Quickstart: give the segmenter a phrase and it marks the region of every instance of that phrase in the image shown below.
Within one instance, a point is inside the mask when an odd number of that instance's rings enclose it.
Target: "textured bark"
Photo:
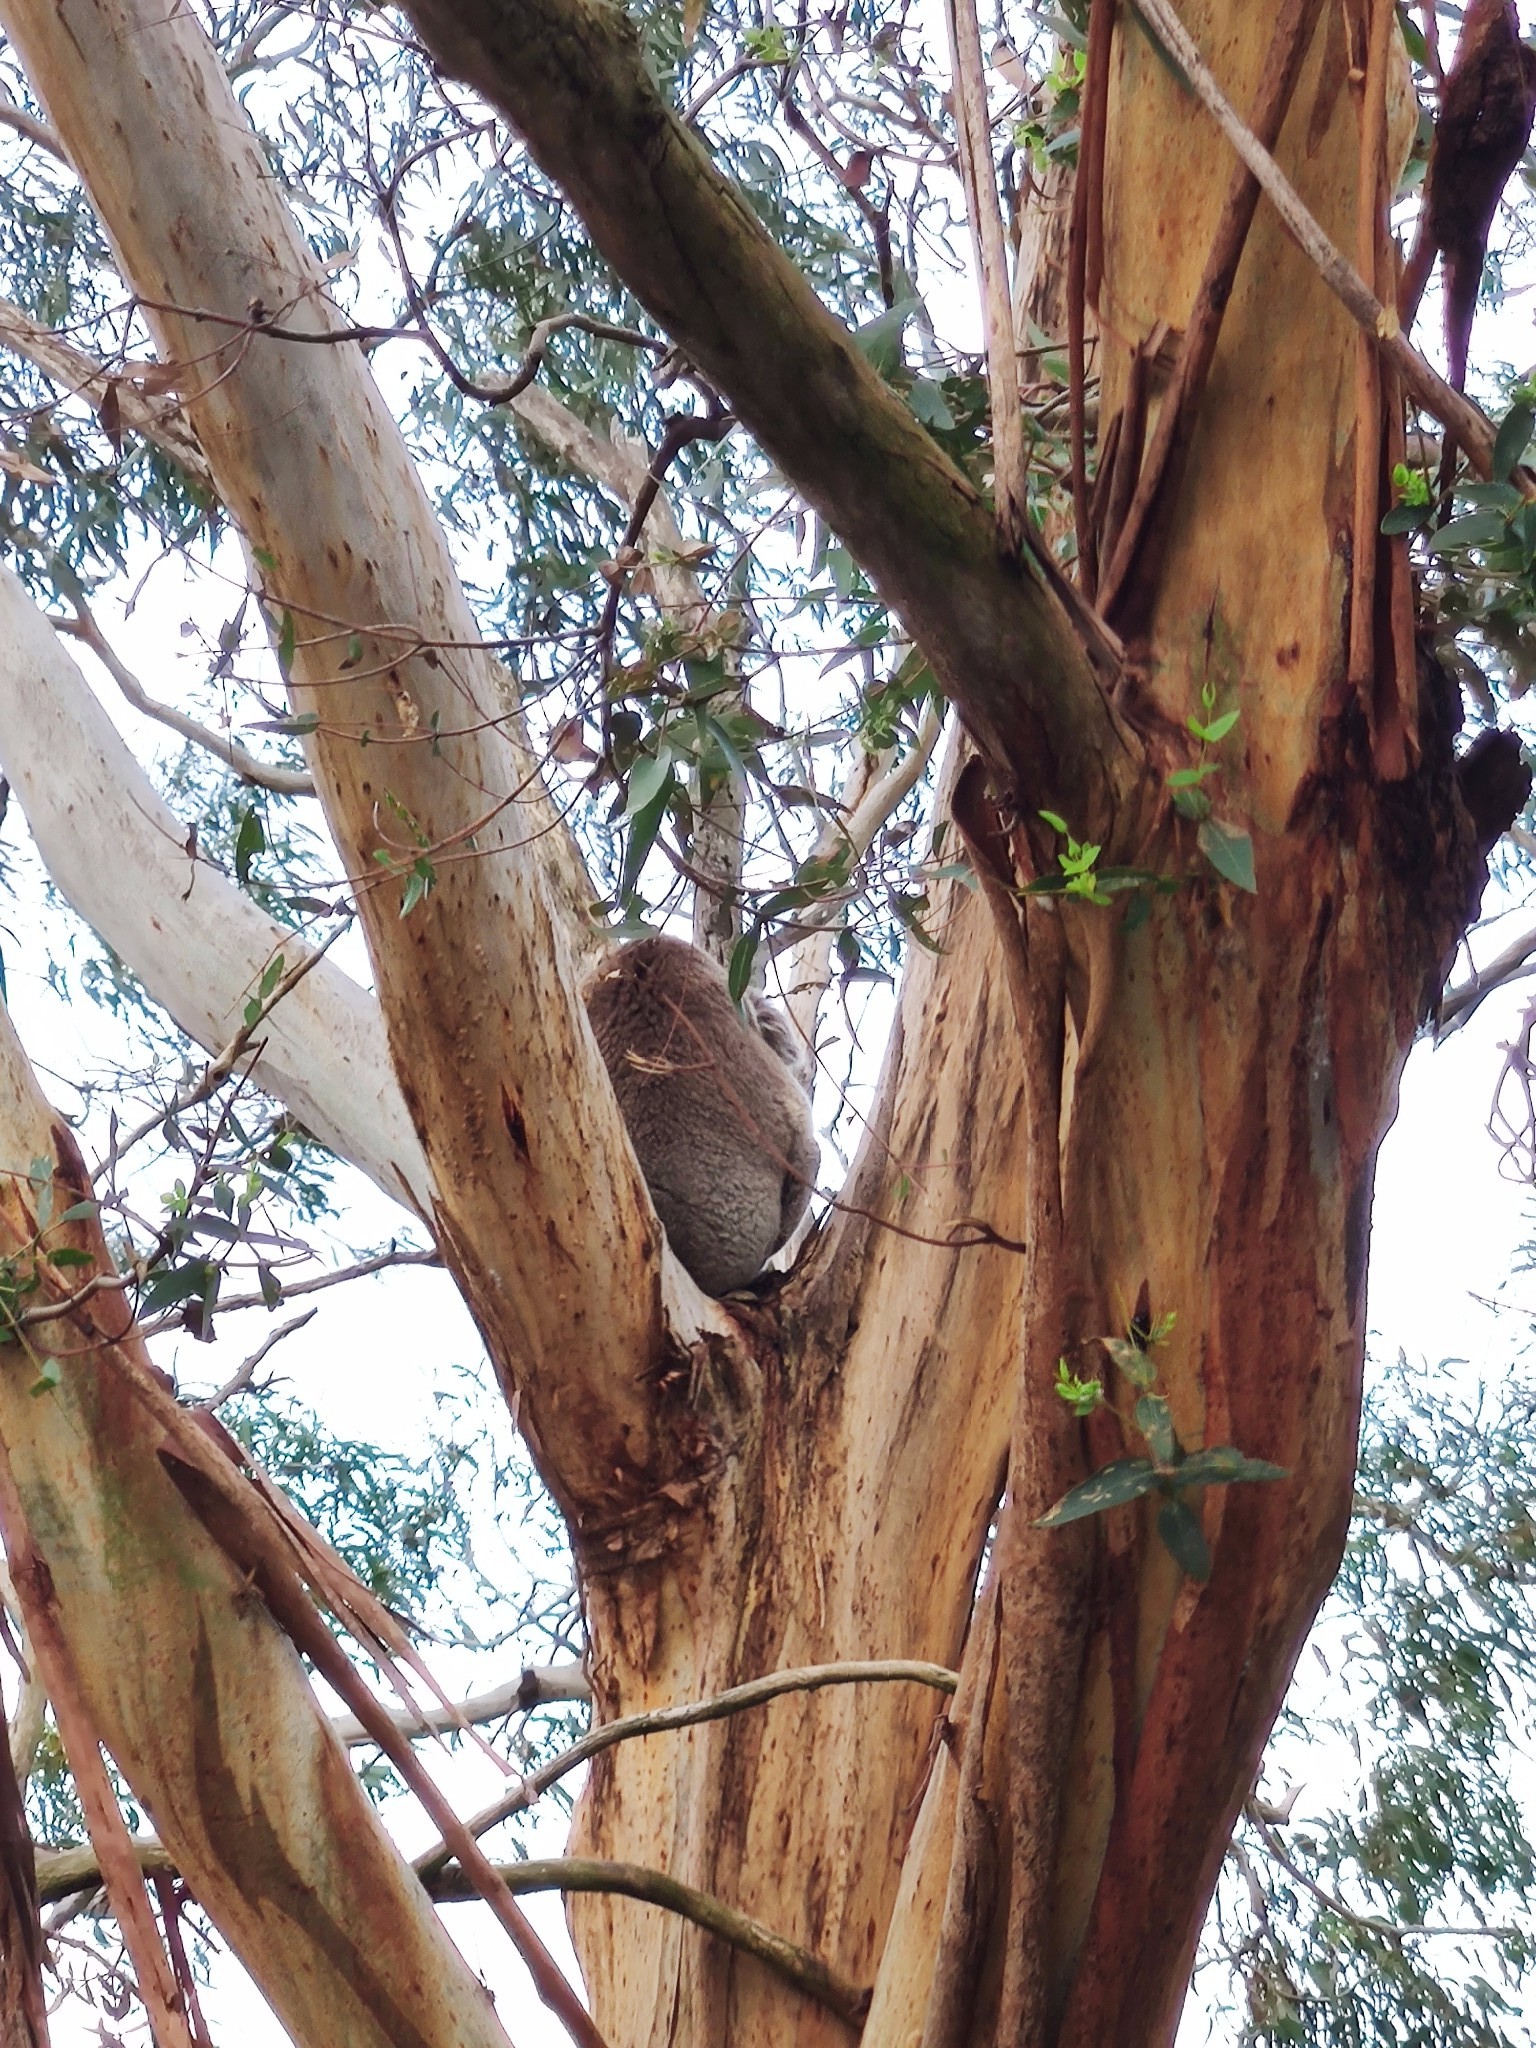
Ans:
[[[475,826],[479,858],[443,862],[438,888],[403,922],[393,888],[363,892],[390,1052],[438,1188],[445,1251],[513,1388],[547,1478],[571,1512],[602,1716],[704,1695],[779,1665],[885,1655],[965,1663],[954,1725],[915,1688],[845,1688],[608,1752],[593,1767],[577,1829],[584,1850],[657,1867],[730,1901],[874,1991],[869,2047],[1151,2048],[1170,2039],[1218,1860],[1346,1525],[1358,1406],[1370,1174],[1408,1040],[1480,883],[1479,844],[1452,772],[1453,709],[1425,677],[1412,776],[1379,783],[1347,672],[1354,356],[1344,319],[1260,207],[1168,521],[1147,638],[1113,715],[1046,587],[1000,554],[990,519],[658,99],[623,16],[594,0],[416,0],[410,10],[445,58],[514,116],[613,262],[880,582],[948,685],[1014,809],[969,833],[999,867],[984,895],[953,885],[937,907],[943,952],[910,962],[872,1129],[839,1214],[782,1293],[750,1309],[708,1310],[666,1262],[575,1003],[566,870],[487,811],[527,770],[512,741],[452,732],[492,696],[437,535],[357,351],[251,339],[231,372],[189,405],[218,488],[299,620],[295,699],[322,712],[313,761],[332,830],[363,875],[389,807],[440,846]],[[319,288],[192,17],[128,0],[0,0],[18,46],[172,355],[201,356],[211,329],[163,301],[243,315],[252,298],[318,330],[328,317]],[[1227,148],[1120,8],[1104,162],[1102,420],[1123,403],[1133,351],[1186,319],[1232,170]],[[1111,1417],[1069,1430],[1050,1384],[1057,1358],[1091,1371],[1141,1301],[1178,1319],[1159,1361],[1184,1444],[1229,1443],[1290,1468],[1286,1482],[1212,1491],[1199,1507],[1216,1566],[1207,1587],[1182,1578],[1140,1509],[1045,1539],[1030,1525],[1072,1475],[1129,1449]],[[635,2048],[809,2048],[847,2039],[846,2024],[700,1933],[619,1899],[583,1898],[571,1911],[598,2025]],[[1112,828],[1106,856],[1190,878],[1136,930],[1081,905],[1020,920],[1009,887],[1045,855],[1015,824],[1042,802]],[[1335,240],[1351,246],[1359,144],[1342,7],[1325,7],[1278,154]],[[1254,833],[1258,895],[1218,884],[1165,799],[1206,684],[1243,718],[1220,752],[1217,808]],[[1236,0],[1191,0],[1187,21],[1240,107],[1251,101],[1272,24]],[[994,1626],[972,1627],[977,1572],[1012,1447]],[[338,667],[353,626],[389,671],[360,682]],[[398,621],[446,648],[435,667],[384,630]],[[444,760],[411,736],[441,711]],[[992,1243],[950,1244],[964,1218],[990,1225]]]
[[[129,1393],[111,1361],[114,1348],[138,1344],[120,1297],[106,1293],[71,1320],[40,1325],[30,1341],[57,1356],[62,1372],[53,1391],[37,1394],[38,1355],[13,1342],[0,1348],[0,1436],[93,1724],[199,1900],[299,2043],[381,2048],[506,2048],[486,1991],[453,1950],[418,1882],[384,1831],[317,1704],[293,1647],[184,1503],[160,1461],[163,1432]],[[56,1127],[4,1012],[0,1010],[0,1156],[9,1164],[56,1156]],[[24,1166],[0,1179],[0,1255],[29,1273],[38,1240],[35,1197]],[[46,1238],[103,1254],[99,1231],[74,1223]],[[60,1214],[77,1198],[65,1168],[54,1210]],[[85,1268],[71,1268],[55,1293],[77,1283]]]

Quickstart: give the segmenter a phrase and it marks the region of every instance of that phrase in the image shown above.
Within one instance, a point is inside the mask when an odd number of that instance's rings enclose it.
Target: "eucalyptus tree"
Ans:
[[[1495,427],[1399,331],[1390,210],[1441,66],[1389,3],[1093,7],[989,52],[973,6],[953,0],[942,52],[900,6],[809,17],[561,0],[412,0],[403,14],[246,7],[211,17],[124,0],[0,0],[14,74],[4,342],[11,353],[0,756],[54,884],[209,1062],[88,1165],[6,1037],[1,1513],[16,1599],[143,1998],[165,2042],[198,2026],[170,1910],[163,1942],[138,1881],[173,1869],[299,2041],[500,2042],[504,2028],[435,1919],[429,1892],[485,1896],[572,2032],[585,2041],[1102,2044],[1168,2040],[1230,1834],[1345,1534],[1355,1469],[1372,1169],[1405,1057],[1528,786],[1500,699],[1522,683],[1531,583],[1530,393],[1506,393]],[[781,1697],[593,1749],[565,1884],[587,2004],[561,1983],[494,1868],[315,1611],[317,1601],[390,1673],[418,1660],[393,1613],[158,1376],[144,1347],[169,1317],[203,1331],[247,1292],[271,1307],[296,1290],[270,1249],[320,1146],[359,1167],[431,1235],[570,1536],[598,1726],[807,1670]],[[880,1079],[830,1119],[851,1163],[787,1274],[725,1303],[702,1296],[666,1248],[577,994],[599,936],[686,914],[733,980],[778,983],[834,1089],[854,1083],[860,994],[904,956]],[[207,703],[167,707],[130,671],[91,600],[152,540],[213,578]],[[427,1806],[444,1845],[413,1874],[382,1829],[305,1679],[315,1665]],[[180,790],[153,789],[81,678],[73,644],[195,750]],[[187,1152],[186,1178],[146,1229],[118,1168],[146,1134]],[[324,941],[352,914],[367,937],[371,989],[342,973]],[[1456,443],[1474,480],[1445,527],[1430,474]],[[21,1887],[13,2026],[40,2027]],[[979,281],[980,355],[954,347],[965,249]],[[925,827],[916,806],[945,704],[956,720]],[[157,1840],[127,1838],[103,1744]]]

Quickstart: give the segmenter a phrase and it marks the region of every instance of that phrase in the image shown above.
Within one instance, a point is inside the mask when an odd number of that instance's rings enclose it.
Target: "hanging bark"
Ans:
[[[120,1294],[108,1292],[0,1347],[0,1434],[36,1562],[32,1575],[68,1648],[82,1706],[202,1905],[299,2044],[506,2048],[486,1992],[453,1949],[413,1874],[387,1836],[317,1704],[292,1646],[183,1502],[160,1460],[165,1434],[129,1392],[112,1354],[140,1346]],[[4,1011],[0,1011],[0,1158],[44,1164],[55,1172],[54,1217],[87,1196],[71,1144],[62,1140]],[[0,1258],[25,1281],[44,1250],[66,1243],[111,1271],[95,1221],[39,1225],[40,1187],[24,1169],[0,1178]],[[90,1269],[42,1267],[51,1279],[24,1303],[72,1294]],[[57,1359],[59,1379],[50,1388],[39,1369],[44,1356]]]

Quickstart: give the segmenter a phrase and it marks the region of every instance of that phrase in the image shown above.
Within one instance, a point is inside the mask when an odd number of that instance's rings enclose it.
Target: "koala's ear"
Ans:
[[[787,1014],[776,1005],[752,991],[743,1000],[743,1012],[767,1046],[786,1067],[805,1090],[809,1093],[813,1072],[812,1052]]]

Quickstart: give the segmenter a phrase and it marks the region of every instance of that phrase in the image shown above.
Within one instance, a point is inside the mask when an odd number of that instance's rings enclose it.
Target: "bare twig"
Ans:
[[[818,1665],[789,1669],[738,1685],[710,1698],[621,1717],[596,1728],[514,1786],[464,1825],[475,1838],[530,1805],[555,1783],[595,1755],[624,1741],[714,1721],[764,1704],[783,1695],[848,1683],[913,1682],[946,1693],[955,1690],[957,1674],[941,1666],[912,1659]],[[424,1874],[445,1866],[453,1852],[447,1842],[440,1842],[416,1859],[416,1868]]]
[[[994,504],[1004,539],[1014,551],[1022,548],[1027,527],[1027,470],[1004,230],[991,149],[991,125],[975,0],[944,0],[953,67],[953,102],[961,170],[984,311],[993,436]]]
[[[1435,1035],[1438,1042],[1467,1023],[1474,1012],[1489,995],[1523,974],[1536,971],[1532,964],[1536,951],[1536,930],[1527,932],[1504,948],[1484,967],[1475,971],[1468,979],[1443,995],[1436,1018]]]
[[[131,671],[123,664],[103,634],[83,598],[72,592],[69,600],[76,615],[73,620],[53,618],[55,629],[81,641],[92,650],[130,704],[139,712],[169,728],[231,767],[244,781],[279,794],[313,796],[316,790],[309,773],[261,761],[233,740],[175,708],[151,698]]]
[[[213,1413],[251,1385],[257,1368],[278,1344],[313,1320],[319,1310],[309,1309],[290,1319],[273,1331],[245,1358],[237,1369],[213,1395],[189,1405],[205,1412]]]
[[[932,699],[924,708],[916,739],[901,758],[861,756],[854,766],[840,798],[844,813],[827,825],[818,838],[810,858],[821,860],[844,848],[851,850],[850,875],[868,851],[883,824],[924,774],[944,726],[944,708]],[[796,936],[779,979],[789,1012],[797,1030],[807,1044],[813,1044],[817,1012],[830,979],[834,928],[844,900],[840,894],[808,907],[796,919]]]
[[[176,1094],[171,1103],[142,1122],[124,1137],[114,1131],[104,1167],[109,1176],[119,1160],[169,1119],[179,1116],[211,1097],[228,1078],[250,1047],[267,1016],[313,969],[347,928],[347,921],[341,921],[318,945],[308,947],[298,960],[285,970],[269,994],[260,1000],[256,1010],[194,1081]]]
[[[47,122],[27,112],[6,95],[0,95],[0,127],[6,127],[40,148],[73,173],[74,167],[58,135]]]
[[[1496,427],[1484,412],[1450,385],[1404,337],[1395,308],[1385,306],[1327,236],[1270,153],[1243,124],[1167,0],[1138,0],[1138,17],[1148,25],[1270,199],[1283,226],[1354,320],[1375,337],[1384,356],[1397,370],[1410,397],[1453,433],[1481,477],[1491,476]],[[1526,496],[1536,496],[1536,476],[1518,469],[1514,477]]]

